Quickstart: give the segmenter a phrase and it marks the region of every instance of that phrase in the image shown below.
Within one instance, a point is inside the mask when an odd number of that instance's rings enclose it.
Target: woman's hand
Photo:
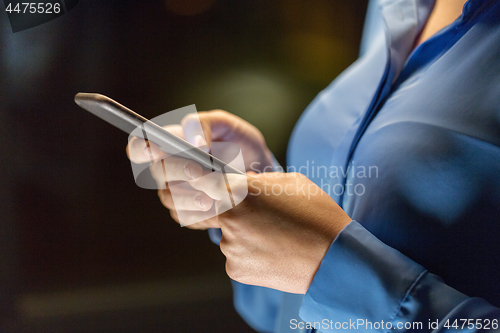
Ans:
[[[211,218],[205,219],[204,216],[213,215],[206,212],[213,209],[213,200],[204,193],[196,190],[187,185],[182,189],[176,188],[176,202],[175,206],[166,177],[169,182],[183,181],[192,182],[208,172],[195,162],[180,158],[170,157],[159,149],[157,145],[140,138],[134,137],[130,141],[126,149],[129,159],[135,163],[150,163],[151,174],[159,185],[158,194],[163,205],[170,209],[171,214],[178,220],[179,211],[188,211],[189,215],[201,222],[187,225],[189,228],[196,229],[219,228],[216,219]],[[181,125],[170,125],[163,128],[203,149],[207,149],[210,143],[218,141],[236,143],[241,149],[246,169],[252,169],[258,171],[269,169],[272,163],[271,154],[260,131],[252,125],[238,117],[222,110],[215,110],[206,112],[200,112],[196,115],[188,115],[182,120]],[[203,133],[199,133],[200,123]],[[168,178],[164,173],[168,171]]]
[[[226,258],[226,271],[232,279],[242,283],[267,287],[293,293],[305,293],[309,286],[327,250],[340,231],[351,221],[350,217],[323,191],[305,176],[295,173],[267,173],[259,174],[249,173],[247,177],[239,175],[227,175],[241,179],[229,181],[240,186],[248,186],[248,195],[244,201],[230,210],[218,216],[218,222],[223,234],[220,247]],[[212,197],[216,197],[218,192],[225,188],[225,184],[219,184],[220,188],[208,183],[204,183],[200,180],[194,187]]]
[[[211,177],[212,172],[204,169],[195,162],[177,157],[167,156],[152,143],[149,148],[143,139],[132,139],[127,147],[127,153],[134,163],[151,162],[151,152],[155,161],[150,166],[153,177],[160,183],[166,184],[166,188],[158,191],[162,204],[169,209],[173,218],[178,222],[181,212],[184,220],[191,218],[199,223],[187,225],[193,229],[222,228],[221,250],[227,258],[226,269],[230,278],[243,283],[267,287],[293,293],[305,293],[330,245],[337,235],[352,219],[323,191],[303,175],[294,173],[261,173],[250,172],[246,175],[226,174],[229,182],[225,182],[222,177]],[[237,143],[241,148],[247,168],[253,163],[257,162],[261,170],[271,165],[270,153],[261,134],[257,129],[241,119],[222,111],[200,112],[200,119],[205,137],[209,143],[215,141],[225,141]],[[187,117],[180,125],[167,127],[172,133],[187,139],[197,146],[206,146],[202,136],[194,130],[193,119]],[[213,213],[220,203],[222,194],[229,192],[228,183],[232,193],[248,193],[247,198],[231,209],[219,215]],[[177,192],[175,207],[171,191],[175,188]]]

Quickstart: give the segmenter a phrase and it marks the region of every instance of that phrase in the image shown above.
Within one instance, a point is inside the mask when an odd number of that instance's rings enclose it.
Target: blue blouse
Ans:
[[[251,326],[261,332],[307,332],[313,327],[319,331],[439,331],[464,327],[462,319],[467,319],[465,327],[477,330],[488,321],[488,332],[499,331],[500,310],[489,304],[500,306],[500,1],[469,0],[456,21],[413,50],[415,42],[434,5],[434,0],[381,0],[378,5],[370,4],[361,57],[317,97],[306,110],[294,130],[289,144],[288,171],[301,171],[334,198],[354,220],[340,234],[329,249],[306,295],[296,295],[234,282],[235,307]]]

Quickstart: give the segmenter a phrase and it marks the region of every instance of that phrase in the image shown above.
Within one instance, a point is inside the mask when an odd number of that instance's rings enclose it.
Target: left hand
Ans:
[[[337,205],[335,201],[305,176],[295,173],[277,173],[248,173],[246,181],[231,182],[248,187],[248,196],[237,206],[217,217],[223,235],[220,245],[221,250],[226,257],[226,271],[232,279],[242,283],[267,287],[291,293],[306,293],[323,258],[331,244],[338,234],[352,219]],[[200,180],[191,185],[214,199],[218,192],[225,189],[218,189],[212,184],[204,184]],[[246,177],[244,176],[227,174],[231,177]]]

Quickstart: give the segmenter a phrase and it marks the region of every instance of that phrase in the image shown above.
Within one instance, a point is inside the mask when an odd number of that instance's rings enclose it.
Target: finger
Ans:
[[[199,116],[199,113],[191,113],[184,117],[181,123],[186,140],[197,147],[201,148],[208,152],[209,150],[208,144],[211,140],[211,134],[210,123],[205,120],[202,122]]]
[[[206,220],[192,224],[186,226],[187,228],[201,230],[205,230],[211,228],[220,228],[219,223],[218,225],[218,220],[217,216],[216,216]]]
[[[220,172],[212,172],[203,177],[192,181],[189,183],[191,187],[205,193],[214,200],[220,201],[227,197],[229,192],[234,197],[244,197],[248,191],[248,179],[246,175],[234,174],[223,174]]]
[[[200,225],[198,225],[198,228],[202,226],[209,228],[220,228],[218,222],[218,218],[216,213],[215,215],[215,207],[206,212],[196,211],[171,210],[170,211],[172,218],[178,223],[182,226],[190,227],[196,224],[203,223]]]
[[[151,162],[160,158],[167,155],[159,149],[158,145],[150,141],[142,139],[144,138],[133,137],[129,142],[126,148],[127,155],[129,159],[133,162],[138,164],[143,163]],[[182,129],[182,125],[171,125],[163,127],[163,128],[172,133],[182,138],[184,138]]]
[[[220,228],[220,227],[218,223],[218,219],[216,215],[205,220],[191,224],[185,226],[190,229],[201,230],[205,230],[211,228]],[[176,211],[171,209],[170,213],[172,218],[178,223],[180,223],[179,218]]]
[[[129,159],[133,162],[138,164],[143,163],[149,163],[165,155],[159,148],[157,145],[152,142],[137,137],[133,137],[129,142],[126,148],[127,155]]]
[[[150,169],[153,178],[158,182],[188,181],[197,179],[203,175],[204,171],[201,165],[193,161],[177,157],[169,156],[155,162],[151,164]]]
[[[178,187],[173,187],[172,191],[168,190],[159,190],[158,194],[163,205],[170,209],[176,210],[199,211],[207,211],[211,209],[213,204],[213,200],[202,192],[195,190],[191,189],[191,190]]]
[[[182,126],[180,125],[166,125],[168,126],[163,126],[162,128],[179,137],[183,139],[185,139]]]
[[[198,146],[206,144],[210,145],[210,143],[224,137],[234,130],[235,124],[239,123],[240,119],[237,117],[225,111],[219,110],[212,110],[214,111],[203,112],[199,112],[195,114],[188,114],[181,122],[186,140],[195,145]]]

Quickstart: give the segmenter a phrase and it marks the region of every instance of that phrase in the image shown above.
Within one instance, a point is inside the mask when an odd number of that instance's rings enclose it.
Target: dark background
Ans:
[[[229,281],[224,271],[224,257],[204,232],[181,228],[171,220],[167,210],[162,207],[155,192],[136,187],[125,151],[127,135],[80,109],[72,101],[78,91],[103,93],[149,118],[191,104],[196,104],[198,110],[225,109],[253,123],[264,133],[269,146],[281,163],[285,163],[286,145],[294,123],[311,100],[357,57],[367,1],[317,0],[215,0],[119,1],[81,0],[72,11],[46,24],[14,34],[10,28],[4,6],[0,6],[0,332],[252,332],[233,310]]]

